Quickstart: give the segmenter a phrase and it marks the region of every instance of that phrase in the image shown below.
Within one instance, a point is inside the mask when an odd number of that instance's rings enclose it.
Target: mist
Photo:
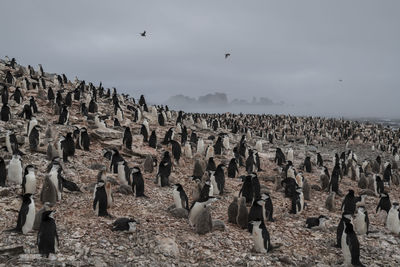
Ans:
[[[340,0],[336,1],[266,1],[262,0],[248,1],[113,1],[22,1],[4,0],[1,9],[6,10],[0,18],[1,42],[0,56],[16,57],[18,64],[35,66],[41,62],[46,72],[65,73],[72,81],[75,76],[97,85],[101,80],[105,87],[116,87],[119,92],[128,93],[137,99],[143,93],[149,102],[163,104],[172,96],[180,94],[197,98],[208,93],[225,92],[230,102],[236,98],[250,101],[254,97],[266,97],[283,105],[247,106],[233,105],[224,106],[210,105],[187,106],[176,104],[172,108],[203,112],[231,112],[358,117],[377,117],[400,118],[398,103],[400,96],[400,66],[399,1]],[[146,37],[139,36],[144,30],[148,31]],[[230,53],[231,57],[225,58],[225,53]]]

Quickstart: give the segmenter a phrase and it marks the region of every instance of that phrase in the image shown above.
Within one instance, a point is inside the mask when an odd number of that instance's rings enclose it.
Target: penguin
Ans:
[[[214,175],[215,176],[215,180],[217,185],[218,192],[221,196],[224,192],[225,182],[225,176],[224,172],[225,166],[224,164],[219,164],[217,167],[217,168]]]
[[[32,194],[23,194],[23,199],[21,207],[19,211],[17,222],[17,225],[15,229],[17,232],[21,232],[24,234],[26,234],[32,230],[34,221],[35,219],[35,205]]]
[[[28,121],[27,132],[27,136],[29,137],[32,130],[34,126],[38,125],[38,123],[36,117],[32,116],[29,122]]]
[[[62,138],[60,142],[61,154],[60,156],[62,156],[64,162],[68,162],[68,157],[70,156],[74,156],[75,152],[75,143],[72,136],[72,133],[69,132],[64,138]]]
[[[0,187],[4,187],[6,186],[7,172],[7,171],[4,159],[1,156],[0,158]]]
[[[304,199],[310,201],[311,199],[311,188],[310,184],[309,184],[307,179],[304,179],[302,188],[304,196]]]
[[[258,177],[256,173],[252,173],[251,175],[250,173],[252,186],[253,190],[253,194],[254,198],[255,199],[257,200],[261,198],[261,189]]]
[[[59,116],[58,124],[65,125],[69,124],[68,123],[69,117],[69,113],[68,109],[66,105],[64,105],[63,104],[62,109]]]
[[[259,152],[262,152],[263,151],[262,146],[262,142],[263,141],[259,140],[256,142],[255,150]]]
[[[207,161],[210,157],[214,157],[214,147],[210,145],[211,146],[208,146],[206,153],[206,159]]]
[[[131,181],[130,177],[131,173],[130,174],[130,169],[127,162],[125,161],[120,161],[119,160],[117,169],[118,173],[118,178],[120,182],[120,184],[127,185],[131,185]]]
[[[188,210],[189,210],[188,199],[188,198],[181,184],[175,184],[173,188],[173,197],[176,209],[177,208],[182,208]]]
[[[228,177],[231,178],[235,178],[236,176],[236,175],[239,171],[238,172],[237,162],[236,158],[232,158],[229,163],[227,173],[228,173]]]
[[[368,186],[368,181],[365,175],[362,167],[360,166],[356,166],[357,169],[359,174],[358,187],[362,189],[367,189],[369,185]]]
[[[157,139],[155,130],[153,130],[150,136],[149,141],[149,146],[155,149],[156,149],[157,143]]]
[[[36,190],[36,181],[35,172],[34,174],[35,168],[31,165],[27,165],[25,168],[24,174],[22,182],[22,188],[23,194],[35,194]]]
[[[204,174],[204,170],[202,165],[200,161],[200,160],[197,159],[194,164],[193,177],[195,179],[199,179],[201,180]]]
[[[261,199],[265,201],[264,212],[264,219],[268,221],[272,222],[276,221],[273,218],[273,205],[272,200],[269,194],[270,193],[262,193],[261,195]]]
[[[325,207],[328,211],[332,211],[331,212],[335,210],[335,197],[336,193],[334,192],[330,192],[325,202]]]
[[[109,215],[107,211],[108,203],[108,199],[105,186],[105,182],[103,180],[99,180],[101,181],[98,181],[95,187],[94,192],[93,210],[94,210],[96,215],[99,216],[107,216]]]
[[[7,121],[11,120],[11,113],[10,108],[7,103],[4,103],[1,109],[0,113],[0,117],[1,121],[9,122]]]
[[[136,193],[136,197],[146,197],[146,195],[144,193],[144,182],[141,171],[139,167],[133,167],[131,171],[132,179],[132,190],[135,195]]]
[[[354,192],[353,190],[349,190],[342,203],[341,208],[342,212],[346,213],[347,214],[354,214],[354,213],[356,209],[356,203],[357,201],[355,195],[354,197]]]
[[[266,253],[272,250],[272,247],[270,243],[270,236],[268,231],[263,221],[261,220],[256,220],[258,221],[253,221],[251,222],[252,228],[252,236],[255,247],[255,250],[260,253]]]
[[[206,180],[204,184],[200,191],[200,195],[199,199],[205,199],[210,196],[211,198],[213,195],[213,188],[212,184],[210,180]]]
[[[311,173],[312,171],[312,169],[311,160],[309,156],[307,156],[304,161],[304,165],[306,172]]]
[[[47,99],[51,102],[55,100],[55,97],[54,92],[51,87],[48,87],[47,94]]]
[[[304,208],[304,198],[302,190],[299,186],[296,190],[296,193],[292,196],[291,207],[290,213],[294,214],[298,214],[302,212]]]
[[[59,244],[59,238],[57,233],[56,224],[54,218],[55,211],[49,210],[43,212],[42,219],[40,224],[40,228],[37,237],[37,243],[40,254],[44,256],[48,257],[50,253],[55,254],[57,251]]]
[[[118,172],[118,162],[123,161],[125,161],[124,160],[117,149],[115,149],[115,148],[111,150],[110,155],[111,164],[110,165],[110,171],[115,174],[119,173]]]
[[[129,218],[119,218],[113,222],[112,227],[112,231],[126,231],[130,233],[135,232],[138,223],[135,219]]]
[[[205,208],[200,209],[199,213],[198,214],[195,218],[195,232],[200,235],[206,234],[212,231],[213,224],[212,221],[209,204],[204,207]]]
[[[61,176],[62,184],[63,189],[66,189],[71,192],[81,192],[81,191],[78,185],[72,181],[70,181]]]
[[[373,180],[373,186],[375,195],[378,196],[382,193],[384,192],[384,183],[379,175],[375,174],[374,173]]]
[[[323,215],[318,216],[320,217],[311,217],[306,219],[306,228],[313,229],[326,229],[326,223],[329,219],[325,216]]]
[[[179,165],[179,162],[182,152],[180,144],[176,141],[175,140],[171,140],[170,142],[172,149],[172,153],[173,157],[178,165]]]
[[[197,218],[203,209],[205,209],[207,205],[209,205],[216,201],[217,199],[213,197],[208,197],[204,198],[201,198],[193,203],[189,211],[188,219],[189,217],[189,222],[192,227],[196,225]]]
[[[29,99],[29,105],[31,108],[33,112],[34,113],[38,113],[39,111],[34,97],[32,95]]]
[[[213,147],[214,149],[215,154],[217,155],[221,155],[222,153],[223,144],[221,136],[219,136],[216,142]]]
[[[85,151],[89,151],[90,143],[90,139],[86,128],[84,127],[82,127],[79,131],[79,132],[76,144],[76,148],[81,149],[82,149]]]
[[[234,197],[233,201],[232,201],[228,207],[228,222],[234,224],[236,224],[236,219],[238,212],[238,197]]]
[[[252,181],[252,176],[248,175],[249,176],[246,176],[239,193],[239,197],[241,197],[245,198],[245,203],[249,204],[252,203],[254,195],[254,191]]]
[[[226,136],[224,136],[223,141],[223,146],[226,150],[230,150],[230,143],[229,138],[226,134]],[[261,150],[257,150],[259,151],[262,151],[262,147],[261,145]],[[260,140],[259,142],[261,142]],[[257,145],[256,146],[257,148]]]
[[[274,162],[279,166],[280,166],[285,163],[286,159],[285,160],[285,156],[280,148],[277,148],[276,150]]]
[[[143,137],[143,142],[148,142],[149,140],[149,133],[145,125],[146,124],[142,124],[141,128],[140,133]]]
[[[132,135],[130,129],[130,127],[125,127],[125,129],[123,137],[123,145],[129,150],[133,149],[132,148]]]
[[[214,161],[214,157],[210,157],[208,160],[207,167],[206,166],[206,171],[216,171],[217,168],[215,163]]]
[[[294,152],[292,148],[289,148],[287,154],[287,160],[293,162],[294,162]]]
[[[159,166],[157,177],[158,184],[162,187],[170,185],[169,184],[169,177],[171,173],[172,164],[170,156],[168,151],[165,151],[164,154],[163,158],[160,163]]]
[[[19,185],[22,184],[23,174],[22,163],[21,158],[18,154],[14,154],[8,165],[8,183],[11,183]]]
[[[281,180],[281,185],[285,187],[284,193],[285,191],[285,197],[291,198],[296,195],[296,189],[297,183],[295,177],[295,171],[293,167],[291,166],[289,166],[287,170],[287,177],[282,182]]]
[[[192,148],[190,143],[184,143],[184,154],[186,158],[191,159],[192,159],[193,155],[192,154]]]
[[[368,213],[364,206],[359,206],[357,210],[357,212],[354,221],[353,220],[354,225],[354,229],[357,234],[357,235],[361,235],[368,234],[369,230],[369,222]]]
[[[336,247],[341,248],[342,248],[342,237],[344,230],[346,222],[347,223],[351,223],[352,217],[352,215],[344,213],[343,213],[340,221],[337,227],[336,236]]]
[[[11,97],[13,97],[14,101],[18,104],[22,104],[21,103],[23,99],[23,97],[21,91],[19,87],[16,87],[16,88],[14,92]]]
[[[162,143],[163,145],[167,145],[172,139],[173,141],[174,133],[174,128],[171,127],[166,133],[164,139]]]
[[[41,222],[42,220],[43,213],[46,211],[49,211],[50,209],[51,204],[49,202],[45,202],[44,204],[43,202],[43,207],[38,211],[36,212],[35,217],[34,223],[33,226],[33,230],[38,231],[39,231]]]
[[[334,192],[339,195],[339,179],[340,173],[339,168],[341,168],[337,165],[335,165],[334,170],[333,168],[332,174],[329,185],[329,190],[330,192]]]
[[[248,216],[248,230],[251,234],[252,232],[252,226],[251,222],[261,220],[259,221],[264,221],[264,216],[265,212],[264,211],[265,201],[264,201],[260,199],[258,200],[254,200],[250,209]]]
[[[246,199],[245,197],[241,197],[239,198],[238,207],[238,213],[236,218],[236,222],[240,228],[244,229],[248,227],[248,213],[246,205]]]
[[[35,125],[30,132],[29,137],[29,142],[30,150],[33,151],[37,151],[38,147],[40,143],[40,134],[39,130],[42,128],[38,125]]]
[[[322,167],[323,167],[324,162],[322,157],[320,153],[318,151],[317,156],[317,166]]]
[[[52,181],[50,179],[50,175],[46,175],[43,182],[42,189],[40,197],[40,199],[43,204],[47,203],[54,204],[57,202],[57,189],[54,185]]]
[[[341,242],[342,251],[344,258],[344,264],[347,266],[353,265],[354,266],[364,266],[360,261],[359,256],[360,258],[360,253],[359,242],[357,238],[357,236],[353,229],[353,225],[350,222],[346,221],[344,225],[344,230],[342,235]]]
[[[144,172],[152,173],[154,169],[154,161],[151,155],[149,154],[145,156],[147,157],[146,158],[144,162]]]
[[[49,173],[49,178],[52,184],[56,190],[57,196],[57,200],[61,200],[62,192],[63,191],[61,175],[61,167],[59,163],[57,162],[51,162],[53,163]]]
[[[390,232],[396,234],[397,236],[400,232],[400,218],[399,207],[399,203],[393,201],[392,206],[388,213],[386,220],[386,227]]]
[[[196,150],[198,154],[203,155],[204,153],[204,142],[202,138],[199,138],[197,142],[197,148]]]
[[[321,189],[324,191],[328,189],[330,181],[330,177],[329,172],[327,167],[323,166],[323,168],[321,172],[320,179]]]
[[[391,165],[389,162],[388,164],[384,164],[386,165],[384,171],[383,175],[383,179],[384,183],[388,184],[389,186],[392,179],[392,170]]]
[[[391,202],[388,193],[384,192],[380,194],[380,199],[376,209],[376,213],[379,213],[384,212],[385,214],[385,219],[391,208]]]

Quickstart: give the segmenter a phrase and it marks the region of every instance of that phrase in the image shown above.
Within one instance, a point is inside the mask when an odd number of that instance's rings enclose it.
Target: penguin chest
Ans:
[[[62,199],[61,198],[61,194],[60,189],[58,185],[58,176],[57,172],[54,171],[50,173],[50,180],[52,183],[57,192],[58,200]]]
[[[344,259],[344,264],[346,265],[350,265],[351,263],[351,255],[350,248],[347,244],[346,242],[347,234],[343,231],[341,242],[342,251]]]
[[[6,146],[7,150],[9,153],[13,153],[12,149],[9,135],[7,135],[6,138]]]
[[[354,224],[355,230],[358,235],[362,235],[367,233],[367,227],[365,219],[365,215],[363,214],[357,214],[356,219],[355,217]]]
[[[210,180],[211,180],[212,186],[213,191],[212,192],[213,195],[218,195],[220,193],[218,188],[218,184],[217,184],[215,176],[212,176]],[[211,189],[210,190],[211,192]]]
[[[128,183],[126,179],[125,170],[125,166],[123,164],[119,164],[117,169],[118,173],[118,177],[121,183],[125,185],[128,185]]]
[[[253,238],[254,244],[256,251],[260,252],[261,253],[265,253],[266,251],[265,247],[264,246],[264,241],[262,235],[261,229],[260,229],[257,227],[253,227]]]
[[[297,213],[300,213],[304,208],[304,196],[302,192],[299,196],[298,202],[299,200],[299,206],[297,206]]]
[[[173,193],[173,197],[176,208],[183,208],[182,205],[182,201],[180,197],[180,192],[178,190],[174,190]]]
[[[25,193],[27,193],[34,194],[36,191],[36,179],[34,174],[32,173],[28,173],[25,178],[26,179],[25,188]]]
[[[8,175],[9,181],[10,181],[17,184],[21,184],[22,182],[22,167],[20,161],[16,160],[11,160],[9,166],[8,171]]]
[[[196,203],[192,208],[189,215],[189,221],[191,226],[194,226],[195,224],[196,218],[201,211],[204,206],[202,204]]]
[[[31,202],[29,205],[28,214],[27,212],[25,223],[22,227],[22,231],[24,235],[25,234],[31,231],[34,223],[35,217],[35,206],[33,200],[31,200]]]

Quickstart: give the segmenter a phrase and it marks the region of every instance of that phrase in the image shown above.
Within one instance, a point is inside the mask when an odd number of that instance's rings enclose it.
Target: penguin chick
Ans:
[[[114,221],[112,227],[112,231],[126,231],[131,233],[136,231],[136,227],[138,223],[137,221],[131,218],[118,218],[118,219]]]
[[[234,197],[233,201],[231,203],[228,207],[228,222],[231,223],[236,224],[236,220],[238,212],[238,197]]]
[[[336,193],[335,192],[331,192],[328,196],[325,202],[325,208],[329,211],[331,212],[335,210],[335,197]]]

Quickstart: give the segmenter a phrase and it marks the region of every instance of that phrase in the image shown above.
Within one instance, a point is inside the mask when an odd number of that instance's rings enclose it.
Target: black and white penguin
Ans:
[[[254,243],[255,249],[257,252],[262,253],[266,253],[272,250],[272,247],[270,241],[270,236],[268,231],[263,221],[261,220],[257,220],[259,221],[254,221],[250,222],[253,227],[252,228],[252,235]]]
[[[252,232],[252,227],[253,227],[251,223],[253,221],[264,221],[264,209],[265,203],[263,200],[259,199],[260,200],[254,200],[250,209],[248,216],[248,230],[251,234]]]
[[[341,208],[342,212],[346,213],[347,214],[354,214],[354,213],[356,209],[356,204],[357,200],[354,194],[354,192],[353,190],[349,190],[342,203]]]
[[[31,96],[29,101],[30,105],[29,103],[31,109],[33,113],[38,113],[38,108],[35,100],[33,96]]]
[[[23,195],[23,201],[21,207],[19,211],[17,222],[17,225],[15,229],[17,232],[21,232],[24,234],[26,234],[32,230],[35,218],[35,205],[32,194],[27,194]]]
[[[11,97],[13,98],[16,103],[21,104],[22,100],[23,102],[23,97],[21,91],[19,87],[16,87],[16,88],[14,92]]]
[[[342,236],[344,231],[345,223],[351,223],[352,217],[352,215],[350,214],[343,213],[340,221],[337,227],[336,236],[336,245],[338,248],[342,248]]]
[[[112,227],[112,231],[126,231],[131,233],[136,231],[136,228],[138,223],[135,219],[129,218],[118,218],[118,219],[114,221]]]
[[[237,173],[239,172],[237,165],[237,161],[236,158],[232,158],[229,163],[227,173],[228,173],[228,177],[231,178],[235,178]]]
[[[322,167],[323,167],[324,162],[322,157],[320,153],[318,151],[317,156],[317,166]]]
[[[160,162],[157,177],[158,183],[161,187],[168,186],[169,184],[169,177],[171,173],[172,163],[170,156],[168,151],[165,151],[162,159]]]
[[[210,180],[206,180],[202,188],[201,189],[199,199],[204,199],[210,196],[210,197],[213,196],[213,186]]]
[[[167,145],[172,139],[173,141],[174,135],[174,129],[172,126],[166,133],[163,141],[162,144]]]
[[[214,160],[214,157],[210,157],[208,160],[207,164],[206,171],[216,171],[217,168]]]
[[[180,145],[177,141],[173,140],[170,141],[170,142],[172,149],[172,153],[173,157],[178,165],[179,165],[179,161],[182,153],[182,150]]]
[[[0,114],[1,120],[2,121],[8,122],[11,118],[11,113],[10,108],[6,102],[2,107],[1,110]]]
[[[125,127],[125,129],[123,137],[123,144],[127,149],[131,150],[132,148],[132,136],[131,132],[130,127]]]
[[[381,175],[374,174],[373,179],[373,185],[374,191],[376,196],[378,196],[382,193],[384,192],[384,183],[380,176]]]
[[[298,214],[302,212],[304,208],[304,198],[302,190],[299,186],[296,190],[295,194],[292,197],[291,204],[291,208],[290,213],[294,214]]]
[[[130,178],[131,172],[127,162],[125,161],[120,161],[119,160],[117,169],[118,175],[117,174],[120,184],[127,185],[131,185],[131,180]]]
[[[247,205],[253,202],[254,194],[252,182],[252,177],[253,176],[249,175],[247,176],[246,176],[239,193],[239,197],[245,197]]]
[[[23,194],[32,194],[32,195],[36,193],[36,183],[35,170],[34,166],[30,165],[25,166],[25,170],[22,182],[22,188]]]
[[[395,202],[393,202],[392,206],[388,213],[386,220],[386,228],[391,232],[397,235],[400,233],[400,218],[399,203]]]
[[[390,197],[389,199],[389,194],[385,192],[384,192],[380,194],[380,199],[376,209],[376,213],[381,213],[382,211],[385,212],[385,219],[390,210],[392,205],[391,204]]]
[[[273,215],[273,205],[272,200],[269,194],[267,193],[262,193],[261,195],[261,199],[265,201],[265,205],[264,209],[265,213],[264,216],[265,220],[272,222],[274,222]]]
[[[55,211],[48,210],[43,212],[42,216],[39,230],[37,238],[37,242],[39,253],[44,256],[48,257],[50,253],[55,254],[57,251],[59,244],[59,238],[57,233],[56,224],[54,218]]]
[[[253,190],[253,194],[254,198],[255,199],[257,200],[261,198],[261,189],[259,180],[257,174],[253,172],[254,173],[250,174],[252,183]]]
[[[96,215],[99,216],[107,216],[109,215],[107,211],[108,203],[108,199],[105,186],[105,182],[103,180],[99,180],[101,181],[98,181],[95,187],[94,192],[93,211],[94,210]]]
[[[63,140],[60,142],[62,153],[62,157],[64,162],[68,162],[68,157],[73,156],[74,156],[75,152],[75,143],[71,132],[67,133]]]
[[[339,185],[340,169],[339,165],[336,164],[332,172],[332,174],[329,185],[329,191],[331,192],[335,192],[338,196],[339,194]]]
[[[51,168],[49,172],[49,178],[52,183],[52,184],[56,190],[57,196],[57,200],[61,200],[63,188],[62,183],[61,173],[62,169],[60,163],[56,161],[53,160]]]
[[[197,216],[200,214],[203,209],[207,206],[211,204],[217,200],[216,198],[207,196],[206,198],[201,198],[193,203],[189,211],[188,219],[191,226],[195,226]]]
[[[218,194],[222,195],[224,191],[225,183],[225,176],[224,172],[225,166],[224,164],[219,164],[214,174],[215,178],[215,181],[217,185],[218,193]]]
[[[279,166],[280,166],[286,162],[285,156],[281,149],[279,148],[276,149],[276,150],[274,162]]]
[[[344,230],[342,235],[341,242],[342,251],[344,258],[344,262],[345,266],[364,266],[360,261],[359,256],[360,258],[360,251],[359,242],[357,238],[357,236],[353,229],[353,224],[352,226],[351,222],[346,221],[344,225]]]
[[[143,177],[141,171],[139,167],[133,167],[131,171],[132,179],[132,190],[136,197],[146,197],[146,195],[144,193],[144,182]]]
[[[48,87],[47,94],[47,99],[50,101],[54,101],[55,99],[55,97],[53,89],[50,87]]]
[[[181,184],[175,184],[173,188],[173,197],[176,209],[177,208],[181,208],[189,210],[188,198]]]
[[[315,229],[325,229],[326,227],[326,222],[329,220],[326,216],[322,215],[318,216],[320,217],[310,217],[306,219],[306,227],[310,229],[314,228]]]
[[[29,146],[31,151],[37,151],[37,149],[40,143],[40,131],[41,127],[39,125],[35,125],[31,130],[29,136]]]
[[[383,182],[389,185],[390,185],[392,178],[392,168],[390,163],[389,163],[385,164],[385,166],[383,176]]]
[[[11,183],[19,185],[22,184],[23,174],[22,163],[21,158],[18,154],[14,154],[8,165],[8,178],[7,180],[9,184]]]
[[[149,146],[155,149],[156,149],[157,143],[157,139],[155,130],[153,130],[149,138]]]
[[[90,139],[86,128],[84,127],[82,127],[79,131],[79,132],[76,144],[76,148],[86,150],[84,151],[89,151],[90,143]]]
[[[368,213],[364,206],[359,206],[357,210],[357,212],[354,221],[353,220],[354,225],[354,229],[357,234],[357,235],[361,235],[368,234],[369,230],[369,222]]]
[[[65,189],[71,192],[81,192],[81,191],[78,185],[72,181],[70,181],[61,176],[62,183],[63,189]]]
[[[123,157],[122,157],[117,149],[113,148],[112,150],[108,151],[104,154],[104,158],[105,157],[111,161],[110,166],[110,172],[116,174],[118,173],[118,162],[123,161],[124,161]]]
[[[304,161],[304,167],[306,172],[311,173],[312,171],[312,169],[311,160],[309,156],[307,156]]]
[[[148,142],[149,140],[149,136],[148,138],[149,134],[147,128],[143,123],[141,127],[140,133],[143,137],[143,142]],[[155,134],[155,131],[154,132]]]
[[[63,104],[62,109],[59,116],[58,124],[65,125],[67,125],[69,118],[69,113],[68,109],[66,105],[64,105]]]
[[[1,156],[0,158],[0,187],[4,187],[6,186],[7,172],[6,165],[4,160]]]

